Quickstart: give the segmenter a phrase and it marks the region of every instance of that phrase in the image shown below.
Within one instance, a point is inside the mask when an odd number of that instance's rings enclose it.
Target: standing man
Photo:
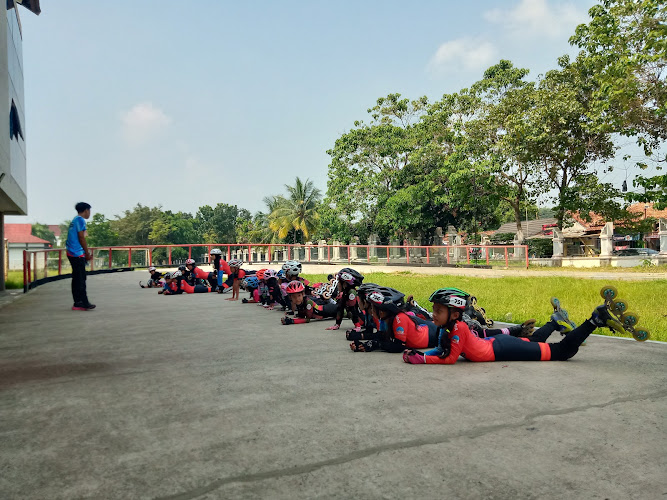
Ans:
[[[92,252],[88,250],[86,238],[86,224],[85,219],[90,218],[91,207],[88,203],[80,202],[74,206],[78,214],[72,221],[69,227],[66,245],[67,255],[72,267],[72,281],[71,286],[74,303],[72,310],[86,311],[94,309],[96,306],[90,303],[87,296],[86,287],[86,262],[93,258]]]

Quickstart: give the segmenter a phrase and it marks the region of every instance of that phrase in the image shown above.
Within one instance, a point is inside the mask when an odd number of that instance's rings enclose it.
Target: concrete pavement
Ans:
[[[228,295],[163,296],[137,286],[139,272],[88,277],[90,297],[99,307],[93,312],[72,312],[68,280],[44,285],[0,309],[0,498],[56,499],[85,498],[171,498],[188,499],[245,498],[665,498],[667,487],[665,416],[667,412],[667,345],[594,336],[571,361],[547,363],[471,363],[462,361],[453,366],[406,366],[395,353],[351,353],[342,333],[323,330],[329,323],[281,326],[278,312],[224,300]]]

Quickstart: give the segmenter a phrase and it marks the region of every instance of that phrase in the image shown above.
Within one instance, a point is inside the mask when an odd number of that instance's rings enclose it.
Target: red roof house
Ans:
[[[4,224],[4,237],[7,239],[9,244],[43,244],[50,245],[49,241],[37,237],[31,234],[32,228],[32,224]]]

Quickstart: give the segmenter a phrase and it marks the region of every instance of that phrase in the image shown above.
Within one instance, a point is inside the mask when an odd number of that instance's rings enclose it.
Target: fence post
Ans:
[[[366,245],[367,249],[367,262],[370,263],[370,245]]]
[[[467,264],[470,264],[470,247],[468,246],[466,246],[467,262]]]
[[[389,247],[390,246],[386,246],[386,252],[387,260],[387,264],[391,263],[390,262]]]
[[[132,267],[132,249],[130,246],[128,249],[128,267]]]
[[[61,275],[62,271],[62,250],[59,250],[58,265],[58,275]]]
[[[90,250],[92,257],[90,261],[91,269],[92,272],[94,269],[94,249],[92,249]]]
[[[272,248],[270,244],[268,246],[268,262],[269,266],[271,264]]]
[[[508,262],[508,251],[507,246],[504,247],[504,251],[506,267],[509,267]]]
[[[426,250],[426,254],[427,264],[430,264],[430,255],[429,248],[427,245]]]
[[[28,289],[28,272],[27,251],[23,249],[23,277],[24,289],[24,293],[27,293]]]
[[[191,259],[192,257],[192,247],[190,244],[189,249],[189,257],[187,258]]]
[[[112,259],[112,249],[111,246],[108,250],[108,267],[110,270],[113,266]]]
[[[351,263],[350,256],[350,246],[348,243],[347,247],[348,263],[349,264]]]
[[[150,247],[148,250],[148,265],[151,266],[152,266],[152,250]]]
[[[528,245],[525,245],[525,251],[526,259],[525,257],[526,263],[526,269],[528,269],[529,265],[529,258],[528,253],[529,249]]]
[[[330,265],[331,261],[330,254],[331,246],[329,245],[327,245],[327,261]]]
[[[252,252],[251,245],[248,245],[248,262],[251,263],[252,263]]]
[[[168,249],[168,263],[171,267],[172,263],[172,246],[169,246]]]
[[[44,278],[48,277],[48,252],[44,252]]]
[[[407,245],[405,245],[406,253],[406,263],[409,264],[410,262],[409,251],[410,253],[410,248],[409,244]]]
[[[227,260],[227,261],[231,259],[231,245],[228,245],[227,250],[227,255],[225,260]]]
[[[489,248],[487,245],[485,248],[486,258],[486,262],[488,266],[489,264]]]

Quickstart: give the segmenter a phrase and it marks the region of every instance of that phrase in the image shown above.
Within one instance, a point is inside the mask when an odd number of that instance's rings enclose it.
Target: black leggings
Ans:
[[[530,337],[530,341],[506,335],[499,335],[494,337],[493,346],[495,361],[541,361],[542,351],[539,341],[535,341]],[[575,355],[578,351],[580,344],[597,328],[590,321],[586,321],[570,332],[559,343],[549,343],[551,361],[566,361]]]

